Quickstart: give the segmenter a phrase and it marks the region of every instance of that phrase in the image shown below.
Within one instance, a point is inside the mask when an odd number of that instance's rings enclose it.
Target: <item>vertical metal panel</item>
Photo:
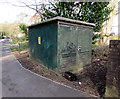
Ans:
[[[40,60],[44,63],[44,65],[48,67],[49,68],[53,68],[57,67],[57,59],[56,61],[57,57],[56,59],[57,51],[57,23],[48,23],[46,24],[38,25],[34,27],[29,28],[29,43],[30,53],[33,58]],[[41,44],[38,44],[38,37],[42,38],[41,39],[41,43],[40,41]]]
[[[77,33],[78,43],[77,41],[79,47],[80,46],[81,47],[81,51],[78,51],[77,49],[77,54],[78,52],[77,57],[77,65],[82,68],[90,65],[91,63],[91,59],[92,45],[92,36],[93,30],[88,28],[79,27]]]
[[[58,61],[61,71],[64,71],[71,70],[78,67],[79,68],[83,68],[83,66],[86,66],[91,64],[91,47],[92,43],[91,45],[92,39],[92,29],[90,29],[85,27],[73,26],[69,25],[59,24],[59,26],[58,31],[59,29],[58,36]]]

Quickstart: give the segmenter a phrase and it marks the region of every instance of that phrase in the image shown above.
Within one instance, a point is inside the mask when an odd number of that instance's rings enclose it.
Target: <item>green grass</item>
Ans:
[[[24,42],[11,42],[12,45],[19,45],[20,43],[20,47],[12,48],[10,49],[13,50],[21,50],[28,49],[28,42],[26,41]]]
[[[14,45],[18,45],[18,42],[10,42],[10,44]]]
[[[15,45],[28,43],[28,41],[24,41],[20,42],[10,42],[10,44]]]

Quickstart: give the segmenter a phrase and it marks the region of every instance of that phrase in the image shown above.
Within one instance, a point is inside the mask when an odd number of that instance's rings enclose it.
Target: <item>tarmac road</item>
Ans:
[[[67,87],[56,83],[50,80],[44,78],[40,76],[38,76],[28,71],[21,67],[20,63],[16,60],[15,56],[11,54],[9,45],[7,42],[6,44],[0,45],[1,49],[2,57],[1,55],[0,60],[2,60],[2,71],[1,70],[0,72],[2,72],[2,76],[2,80],[0,78],[0,84],[2,82],[2,97],[91,97],[85,93]]]

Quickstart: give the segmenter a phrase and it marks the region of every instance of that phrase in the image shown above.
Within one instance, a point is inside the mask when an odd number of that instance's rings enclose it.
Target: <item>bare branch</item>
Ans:
[[[36,12],[38,12],[38,8],[36,0],[34,0],[36,7]]]
[[[3,1],[1,2],[0,0],[0,3],[4,3],[9,4],[13,6],[22,7],[26,7],[26,5],[32,7],[41,6],[42,4],[40,1],[37,5],[37,3],[35,4],[29,3],[31,4],[24,3],[26,2],[15,0],[19,3],[24,4],[24,5],[17,4],[9,2],[6,0],[7,1]],[[47,3],[46,5],[48,5]]]
[[[1,3],[9,4],[13,6],[22,7],[27,7],[25,6],[17,5],[10,2],[6,2],[8,1],[4,2],[0,2]]]
[[[55,8],[57,8],[52,2],[48,2]]]
[[[15,0],[15,2],[12,2],[8,0],[2,0],[4,1],[0,1],[0,3],[10,4],[10,5],[18,7],[26,7],[35,11],[37,15],[38,13],[40,17],[43,18],[43,14],[42,16],[43,10],[42,8],[43,2],[38,1],[40,2],[37,2],[37,0],[33,0],[32,2],[30,1],[27,2],[23,0]],[[45,5],[50,5],[50,3],[46,3]],[[51,2],[51,4],[52,4],[52,3]]]

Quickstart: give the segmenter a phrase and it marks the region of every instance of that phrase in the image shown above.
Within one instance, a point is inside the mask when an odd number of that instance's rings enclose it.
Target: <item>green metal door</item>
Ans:
[[[77,38],[75,38],[76,36],[76,27],[67,25],[60,24],[59,26],[58,37],[58,49],[59,57],[58,55],[59,60],[58,58],[59,61],[60,69],[62,72],[72,69],[72,67],[75,67],[76,65],[76,58],[77,58],[76,56]]]
[[[77,65],[79,68],[80,69],[81,68],[82,70],[82,68],[90,65],[91,63],[91,58],[92,44],[92,32],[93,30],[89,28],[83,27],[78,27],[77,34],[76,32],[77,36],[77,40],[78,38],[77,43]]]
[[[58,61],[59,59],[60,70],[63,72],[69,70],[78,69],[76,68],[80,69],[84,67],[83,66],[89,65],[91,63],[90,59],[91,61],[91,39],[92,35],[91,37],[92,32],[89,31],[92,29],[87,28],[87,29],[82,27],[69,25],[59,24],[58,39],[58,54],[59,52],[58,57],[59,57]]]

